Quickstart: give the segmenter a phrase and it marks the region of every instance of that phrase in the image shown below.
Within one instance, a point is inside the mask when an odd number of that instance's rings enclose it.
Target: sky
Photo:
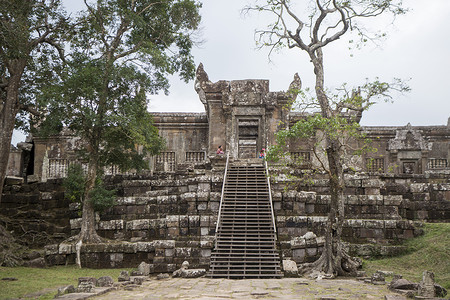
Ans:
[[[344,83],[353,86],[364,84],[366,78],[373,79],[377,77],[388,82],[395,78],[401,78],[409,81],[411,92],[404,95],[396,95],[393,103],[381,103],[374,106],[364,113],[361,124],[369,126],[403,126],[410,122],[413,126],[428,125],[446,125],[450,114],[450,39],[448,39],[450,28],[450,0],[404,0],[404,5],[411,10],[405,15],[399,16],[391,26],[388,22],[378,24],[382,30],[388,33],[387,38],[378,45],[369,44],[360,50],[349,50],[347,41],[343,39],[331,44],[324,50],[325,70],[325,84],[330,88],[337,87]],[[251,79],[269,79],[271,91],[287,90],[297,71],[302,80],[303,86],[313,88],[315,80],[311,63],[305,53],[297,49],[284,49],[268,57],[268,49],[257,50],[254,37],[255,29],[260,29],[273,20],[273,16],[253,14],[249,16],[242,15],[241,10],[249,2],[245,0],[204,0],[201,10],[202,19],[200,37],[203,42],[192,51],[196,65],[202,63],[211,81]],[[149,95],[151,112],[203,112],[204,108],[194,89],[194,80],[186,84],[175,76],[170,78],[170,95]],[[84,7],[82,0],[64,0],[65,8],[72,12]],[[20,138],[16,133],[15,140]]]

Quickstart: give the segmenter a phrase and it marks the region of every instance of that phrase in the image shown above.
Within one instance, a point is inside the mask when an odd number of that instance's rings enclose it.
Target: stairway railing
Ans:
[[[224,195],[225,186],[227,174],[228,167],[229,161],[229,152],[227,152],[227,158],[226,162],[224,175],[222,188],[221,195],[221,200],[220,200],[218,216],[216,223],[216,228],[215,233],[216,237],[215,242],[215,246],[217,249],[217,235],[219,227],[220,218],[221,216],[222,206]]]
[[[277,230],[275,221],[273,205],[271,189],[270,179],[269,175],[268,168],[267,160],[264,160],[264,162],[266,173],[266,177],[268,186],[269,200],[270,204],[271,214],[273,225],[275,235],[275,239],[277,239],[277,233],[276,235]]]

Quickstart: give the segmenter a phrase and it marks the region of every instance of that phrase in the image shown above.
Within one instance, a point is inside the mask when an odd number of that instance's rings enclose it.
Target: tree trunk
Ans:
[[[19,92],[20,82],[26,63],[26,59],[10,62],[10,67],[9,69],[10,77],[8,81],[8,85],[5,89],[5,99],[1,99],[2,104],[0,104],[0,178],[0,203],[3,189],[4,181],[6,175],[9,157],[12,136],[15,123],[15,118],[20,108],[20,104],[18,96]]]
[[[325,242],[324,249],[321,256],[316,262],[309,264],[304,264],[301,272],[307,273],[313,270],[323,272],[329,277],[334,277],[338,275],[355,275],[357,269],[361,263],[358,259],[350,257],[346,252],[343,246],[341,238],[344,221],[344,205],[345,197],[344,192],[345,188],[344,173],[341,160],[344,154],[338,139],[326,135],[326,148],[329,167],[331,203],[325,231]],[[319,104],[320,104],[322,117],[330,119],[334,116],[324,89],[324,75],[322,50],[320,48],[310,55],[311,61],[313,62],[316,79],[315,90]]]
[[[98,235],[95,228],[95,213],[94,208],[89,196],[90,192],[94,189],[97,175],[98,165],[98,160],[96,155],[91,155],[89,162],[87,180],[83,200],[82,217],[81,230],[78,239],[86,243],[93,243],[100,242],[102,239]]]

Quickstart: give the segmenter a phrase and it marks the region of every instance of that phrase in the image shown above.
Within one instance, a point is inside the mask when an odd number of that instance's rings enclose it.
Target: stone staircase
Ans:
[[[280,258],[276,248],[276,233],[274,225],[271,203],[269,196],[269,188],[264,166],[261,161],[254,163],[249,162],[243,164],[235,163],[229,166],[224,184],[223,197],[219,217],[216,235],[216,246],[211,255],[211,261],[209,276],[213,278],[277,278],[282,277],[280,266]]]

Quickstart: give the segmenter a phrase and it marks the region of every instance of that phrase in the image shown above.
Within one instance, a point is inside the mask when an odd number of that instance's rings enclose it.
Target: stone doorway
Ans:
[[[240,159],[255,158],[257,157],[259,146],[259,119],[239,119],[238,124],[238,156]]]

